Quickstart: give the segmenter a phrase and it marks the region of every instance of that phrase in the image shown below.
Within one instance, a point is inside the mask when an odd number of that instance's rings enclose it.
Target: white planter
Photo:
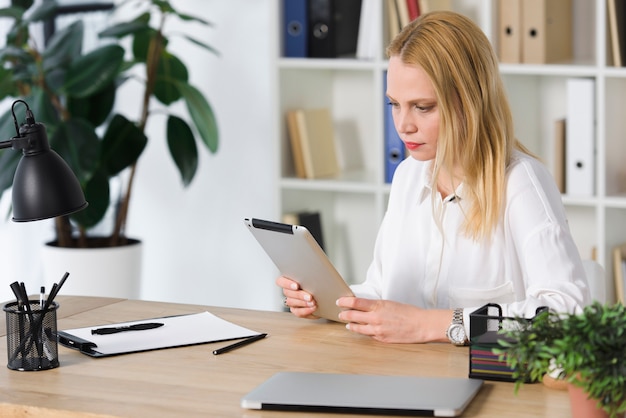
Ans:
[[[66,271],[70,274],[59,294],[68,295],[115,297],[137,299],[139,295],[142,257],[142,243],[138,241],[125,246],[100,248],[63,248],[46,244],[42,251],[43,273],[46,291],[50,291],[53,283],[58,283]]]

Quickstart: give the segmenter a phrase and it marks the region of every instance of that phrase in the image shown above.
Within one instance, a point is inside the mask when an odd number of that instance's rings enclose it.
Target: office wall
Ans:
[[[144,257],[140,297],[146,299],[263,309],[278,309],[279,294],[274,284],[275,271],[243,225],[242,218],[246,216],[269,217],[276,212],[275,174],[276,160],[271,138],[273,126],[270,112],[273,93],[270,66],[273,52],[268,33],[275,21],[269,0],[173,0],[173,5],[183,12],[196,13],[215,24],[212,29],[188,23],[172,30],[188,31],[220,51],[220,56],[216,57],[195,46],[188,47],[189,53],[180,52],[185,42],[173,38],[171,45],[189,66],[191,82],[207,95],[216,112],[220,133],[220,148],[215,156],[201,148],[199,170],[192,184],[184,190],[168,153],[163,133],[165,124],[164,117],[154,116],[148,125],[149,145],[139,163],[127,233],[144,241]],[[10,198],[7,192],[0,202],[0,297],[3,301],[12,297],[8,284],[15,280],[25,281],[30,289],[38,289],[42,274],[38,254],[40,246],[52,236],[51,223],[15,224],[5,219]],[[136,117],[137,86],[128,83],[117,103],[122,111]]]

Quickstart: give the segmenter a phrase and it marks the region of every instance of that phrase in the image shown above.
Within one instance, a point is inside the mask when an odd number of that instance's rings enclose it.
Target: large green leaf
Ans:
[[[98,171],[91,178],[87,183],[83,185],[83,189],[86,201],[89,203],[88,207],[78,212],[71,215],[71,219],[83,227],[88,229],[98,224],[103,218],[110,205],[110,192],[109,179],[105,173]]]
[[[0,171],[0,197],[4,191],[12,186],[15,171],[22,155],[21,152],[10,149],[0,150],[0,167],[3,167]]]
[[[5,61],[11,61],[12,63],[17,60],[18,61],[29,61],[34,62],[34,58],[26,51],[21,48],[17,47],[13,45],[8,45],[5,47],[0,49],[0,60]]]
[[[184,186],[188,186],[194,178],[198,165],[198,154],[194,136],[192,131],[185,121],[175,116],[169,116],[167,124],[167,143],[172,157],[179,170]]]
[[[40,3],[39,6],[35,7],[29,15],[27,20],[30,22],[37,22],[46,20],[54,18],[57,12],[58,4],[55,0],[47,0]]]
[[[181,60],[164,50],[157,68],[157,74],[155,82],[154,94],[156,98],[164,104],[168,105],[180,99],[181,95],[174,82],[176,80],[186,82],[188,79],[188,72],[186,67]]]
[[[132,46],[133,55],[137,61],[146,62],[147,58],[147,54],[150,49],[150,44],[159,34],[155,29],[149,28],[149,29],[137,32],[134,36]],[[161,39],[162,45],[161,47],[163,51],[167,48],[168,42],[167,38],[162,37]]]
[[[83,184],[89,181],[98,168],[98,156],[100,145],[100,141],[93,126],[84,119],[77,118],[73,118],[69,120],[61,123],[50,140],[51,145],[60,156],[66,161],[81,183]]]
[[[4,8],[0,8],[0,17],[5,17],[12,18],[16,20],[17,20],[21,19],[23,15],[27,8],[21,7],[8,7]]]
[[[36,121],[41,122],[46,126],[48,136],[50,137],[55,129],[60,123],[60,119],[58,114],[51,101],[51,98],[45,91],[38,87],[33,87],[31,91],[31,95],[24,99],[29,105],[35,117]]]
[[[105,122],[108,117],[112,112],[114,106],[117,86],[113,81],[109,86],[98,92],[90,96],[84,98],[68,97],[67,106],[69,113],[77,117],[81,117],[87,120],[95,126],[99,126]]]
[[[128,22],[124,22],[116,24],[102,31],[97,35],[100,37],[111,37],[119,39],[129,35],[135,34],[139,32],[144,31],[150,28],[149,24],[150,16],[147,12],[132,21]]]
[[[124,169],[135,163],[143,151],[147,143],[147,139],[144,133],[133,123],[121,115],[116,114],[110,122],[102,142],[101,161],[109,176],[114,176]]]
[[[43,57],[42,64],[45,72],[60,66],[67,66],[74,59],[80,56],[82,49],[82,43],[84,32],[84,26],[82,21],[78,20],[62,30],[56,32],[49,41],[48,46],[42,55]]]
[[[22,154],[21,152],[11,149],[0,150],[0,197],[4,191],[12,186],[15,171]],[[0,141],[8,140],[17,135],[16,133],[10,109],[0,116]]]
[[[203,142],[211,152],[215,153],[218,148],[218,128],[214,113],[209,103],[199,90],[188,83],[177,81],[176,84],[186,103],[188,111]]]
[[[34,0],[11,0],[11,6],[13,7],[17,7],[25,9],[25,10],[30,8],[34,3]]]
[[[64,89],[69,95],[77,97],[87,97],[109,86],[117,76],[120,70],[124,55],[124,49],[118,45],[112,44],[101,47],[74,61],[69,68],[65,80]]]
[[[17,87],[13,80],[13,74],[10,69],[6,69],[0,65],[0,100],[6,97],[16,97],[18,94]]]

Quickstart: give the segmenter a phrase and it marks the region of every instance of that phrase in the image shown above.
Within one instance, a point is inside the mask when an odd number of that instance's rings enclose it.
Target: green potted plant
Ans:
[[[149,140],[144,130],[149,119],[157,117],[165,122],[159,140],[166,140],[183,185],[187,186],[195,176],[198,162],[198,142],[212,153],[218,149],[218,133],[214,113],[208,101],[198,89],[189,83],[187,66],[169,48],[169,36],[183,36],[193,48],[217,53],[211,46],[186,35],[168,35],[165,24],[173,18],[209,27],[211,22],[177,11],[168,0],[126,0],[116,5],[116,16],[130,17],[126,21],[116,23],[98,35],[109,42],[83,54],[84,25],[80,20],[55,33],[45,46],[38,44],[31,35],[33,24],[55,18],[59,5],[53,0],[35,4],[33,0],[11,0],[11,6],[0,10],[0,17],[12,19],[13,23],[0,54],[0,99],[19,97],[28,102],[37,120],[45,124],[51,145],[68,163],[78,177],[89,204],[88,208],[70,217],[56,218],[56,245],[63,247],[104,247],[124,245],[127,241],[124,234],[136,165]],[[144,90],[134,105],[133,118],[116,112],[116,93],[123,84],[140,82]],[[10,186],[20,153],[4,152],[0,154],[0,194]],[[102,220],[109,208],[114,208],[115,221],[110,233],[96,238],[87,233]],[[0,137],[9,138],[16,135],[11,116],[8,111],[0,119]],[[125,185],[120,198],[110,192],[110,180],[121,174]],[[174,114],[171,104],[185,102],[189,118]],[[124,108],[130,107],[127,99]]]
[[[602,304],[597,301],[585,307],[581,313],[558,314],[550,311],[545,311],[539,314],[531,321],[519,320],[520,326],[509,326],[500,331],[505,337],[498,343],[503,347],[497,351],[510,367],[514,369],[513,377],[516,381],[516,392],[524,381],[539,381],[549,372],[556,368],[561,378],[569,382],[571,387],[582,389],[586,397],[592,401],[595,408],[614,418],[626,411],[626,308],[621,304]],[[583,413],[579,406],[572,406],[572,413]],[[586,412],[582,416],[589,417]]]

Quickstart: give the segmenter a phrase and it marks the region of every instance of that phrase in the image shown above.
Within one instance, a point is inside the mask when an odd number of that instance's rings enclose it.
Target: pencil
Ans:
[[[217,349],[213,351],[213,354],[216,355],[222,354],[233,350],[249,344],[253,342],[257,341],[266,337],[268,335],[265,333],[257,335],[245,339],[236,343]]]

